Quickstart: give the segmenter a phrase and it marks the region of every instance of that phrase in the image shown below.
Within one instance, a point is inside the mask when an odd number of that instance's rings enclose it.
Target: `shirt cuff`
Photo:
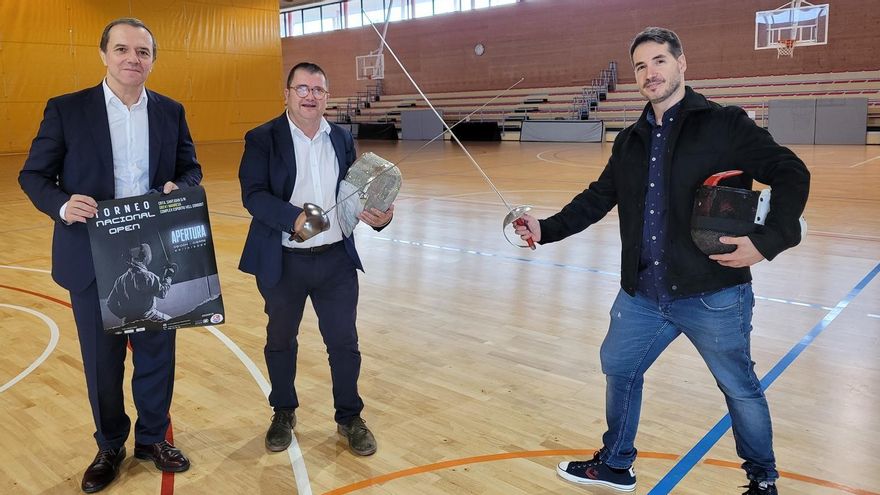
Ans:
[[[59,211],[60,218],[61,222],[65,224],[66,225],[71,225],[71,223],[67,221],[66,222],[65,216],[66,208],[69,202],[65,202],[61,207]]]

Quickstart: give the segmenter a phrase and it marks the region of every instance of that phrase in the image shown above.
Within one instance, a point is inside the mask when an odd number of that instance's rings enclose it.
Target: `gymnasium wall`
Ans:
[[[46,102],[51,97],[99,84],[106,71],[100,59],[98,46],[102,30],[109,21],[119,17],[137,17],[150,27],[158,44],[158,57],[146,86],[184,103],[193,136],[196,141],[241,140],[246,131],[276,115],[283,109],[278,8],[277,0],[47,0],[31,1],[3,0],[0,4],[0,152],[21,152],[27,150],[38,128]]]
[[[470,12],[455,13],[389,24],[387,40],[419,85],[428,93],[505,88],[524,75],[522,87],[585,85],[613,60],[618,62],[621,82],[634,82],[628,51],[631,38],[649,24],[671,28],[682,38],[688,61],[687,79],[866,70],[880,69],[880,9],[877,0],[817,0],[814,4],[829,3],[829,44],[796,48],[794,58],[777,58],[776,50],[754,50],[755,11],[777,9],[785,0],[686,0],[664,1],[626,0],[526,0],[518,4]],[[288,68],[302,60],[312,60],[327,70],[334,96],[353,95],[363,84],[355,80],[355,57],[377,49],[380,41],[370,26],[360,28],[282,39],[283,67]],[[385,90],[387,94],[406,94],[416,92],[396,64],[386,53]],[[478,58],[472,49],[478,43],[484,43],[485,54]]]

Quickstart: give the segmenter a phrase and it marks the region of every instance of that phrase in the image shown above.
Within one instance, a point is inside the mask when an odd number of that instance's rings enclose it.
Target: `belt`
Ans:
[[[323,253],[328,251],[338,245],[342,244],[343,241],[338,241],[334,243],[310,247],[308,248],[293,248],[285,246],[282,246],[283,251],[287,253],[299,254],[304,255],[314,255]]]

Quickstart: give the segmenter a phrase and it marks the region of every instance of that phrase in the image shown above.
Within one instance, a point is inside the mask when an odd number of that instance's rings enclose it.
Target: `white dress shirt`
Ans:
[[[149,128],[147,106],[148,101],[145,89],[143,89],[137,102],[129,108],[112,92],[105,80],[103,86],[111,137],[116,199],[145,194],[149,188]]]
[[[338,160],[330,138],[331,127],[322,116],[318,132],[310,139],[295,124],[288,115],[288,122],[293,140],[296,163],[296,177],[290,203],[300,208],[307,202],[320,206],[325,212],[336,204],[336,189],[339,173]],[[304,248],[336,243],[344,238],[336,216],[337,209],[328,212],[330,229],[300,243],[289,240],[289,233],[282,233],[282,245],[295,248]]]
[[[129,108],[114,94],[107,84],[105,79],[102,83],[110,133],[113,162],[115,194],[116,199],[145,194],[149,188],[149,127],[147,107],[148,101],[144,87],[137,102]],[[60,210],[60,217],[64,221],[67,204],[65,201]]]

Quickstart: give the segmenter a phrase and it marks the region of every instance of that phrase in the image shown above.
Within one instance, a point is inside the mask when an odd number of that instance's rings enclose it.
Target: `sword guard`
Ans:
[[[503,221],[503,232],[508,242],[512,245],[523,248],[527,247],[534,251],[537,248],[533,239],[527,241],[528,245],[526,246],[519,244],[514,244],[507,235],[505,228],[508,224],[512,224],[516,226],[527,226],[522,216],[533,208],[529,205],[521,205],[513,208],[508,212]]]

